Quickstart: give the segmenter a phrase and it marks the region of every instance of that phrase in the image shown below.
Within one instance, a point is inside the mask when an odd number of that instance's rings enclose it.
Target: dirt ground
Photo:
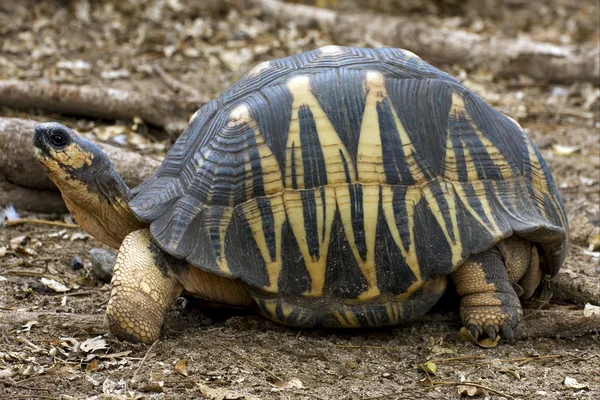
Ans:
[[[89,250],[103,245],[76,228],[29,224],[0,228],[0,311],[73,313],[98,317],[98,335],[69,326],[48,326],[34,320],[16,329],[10,324],[0,325],[0,399],[115,399],[138,398],[175,399],[422,399],[458,398],[477,387],[459,387],[464,380],[481,386],[476,398],[505,399],[600,399],[600,337],[597,333],[576,338],[548,338],[523,340],[486,349],[459,340],[457,333],[461,325],[456,297],[449,295],[446,304],[414,324],[391,329],[356,331],[307,331],[281,327],[255,315],[220,309],[214,310],[192,307],[182,298],[170,312],[162,339],[151,347],[121,342],[105,336],[97,341],[85,341],[105,333],[100,323],[110,289],[91,275]],[[324,31],[297,29],[293,24],[282,26],[264,19],[255,11],[235,8],[225,1],[21,1],[0,0],[0,78],[104,86],[177,95],[214,97],[259,62],[338,42]],[[565,202],[571,226],[571,247],[564,269],[600,279],[600,253],[588,250],[589,240],[598,234],[600,223],[600,122],[599,87],[581,81],[566,85],[535,81],[523,76],[500,78],[481,68],[473,70],[466,66],[435,64],[460,79],[499,110],[517,119],[536,143],[553,172]],[[530,4],[518,1],[477,3],[444,1],[406,2],[402,10],[391,0],[373,11],[394,12],[474,32],[516,37],[524,35],[558,44],[599,43],[598,4],[596,0],[573,2],[559,0]],[[71,116],[43,114],[33,108],[29,110],[0,109],[0,116],[58,120],[94,138],[161,157],[171,143],[155,128],[132,127],[132,122],[80,119]],[[18,210],[19,216],[69,222],[67,216],[30,214]],[[155,70],[156,65],[182,85],[177,89]],[[67,286],[64,294],[41,281],[46,278]],[[419,367],[431,361],[438,367],[435,376]],[[74,256],[82,260],[83,268],[72,268]],[[551,302],[550,307],[583,307]],[[330,1],[339,10],[345,1]],[[363,42],[342,44],[373,45],[366,38]],[[536,310],[525,309],[526,316]]]

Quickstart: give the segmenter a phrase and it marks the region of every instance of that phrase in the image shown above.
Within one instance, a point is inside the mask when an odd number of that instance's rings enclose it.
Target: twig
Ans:
[[[402,396],[396,398],[405,399],[414,399],[414,397],[405,397],[400,395],[403,393],[399,392],[394,392],[392,393],[388,393],[381,395],[373,396],[371,397],[361,398],[361,400],[375,400],[384,399],[393,396]]]
[[[429,361],[438,364],[449,362],[459,362],[468,360],[479,359],[483,359],[486,357],[484,356],[466,356],[462,357],[455,357],[451,358],[433,359]]]
[[[401,348],[385,346],[367,345],[337,345],[336,343],[335,347],[338,348],[357,349],[366,348],[375,349],[388,350],[399,351],[403,350]]]
[[[2,223],[2,225],[7,226],[15,226],[27,224],[36,224],[56,226],[64,227],[69,228],[80,228],[80,226],[76,224],[67,223],[58,221],[54,221],[37,219],[19,219],[15,220],[7,220]]]
[[[160,343],[160,340],[156,340],[150,347],[147,351],[144,357],[141,361],[140,364],[134,373],[131,379],[132,381],[135,380],[136,377],[140,371],[142,367],[148,358],[151,353],[151,352],[158,343]]]
[[[201,100],[203,97],[199,91],[192,87],[183,83],[172,76],[165,71],[158,65],[154,65],[153,69],[166,84],[173,90],[178,93],[182,93],[187,95],[190,99],[196,99],[197,102],[202,103],[206,103],[207,99]]]
[[[4,271],[3,274],[8,275],[12,275],[26,277],[43,277],[51,279],[56,279],[57,277],[56,276],[40,272],[31,271],[23,270],[7,270],[9,271]]]
[[[61,297],[65,296],[69,297],[76,296],[84,296],[107,292],[107,290],[99,289],[95,289],[97,290],[90,290],[77,292],[73,292],[56,294],[49,295],[46,297]]]
[[[467,381],[461,382],[451,382],[442,381],[438,382],[434,382],[434,386],[459,386],[463,385],[467,386],[471,386],[483,389],[501,396],[503,396],[509,399],[516,399],[512,396],[507,394],[500,391],[478,383],[474,382]]]
[[[37,399],[58,400],[58,398],[54,397],[40,395],[34,394],[30,394],[26,395],[13,395],[6,397],[2,398],[5,400],[20,399],[33,399],[33,398]]]
[[[251,363],[257,367],[261,369],[267,373],[273,378],[279,381],[283,382],[283,380],[278,376],[268,369],[259,363],[238,352],[237,351],[222,344],[221,345],[222,347],[227,350],[235,354],[241,358]]]
[[[30,387],[18,384],[19,383],[12,382],[5,380],[0,380],[0,383],[6,385],[4,386],[9,386],[21,389],[36,391],[49,391],[52,389],[44,388]]]

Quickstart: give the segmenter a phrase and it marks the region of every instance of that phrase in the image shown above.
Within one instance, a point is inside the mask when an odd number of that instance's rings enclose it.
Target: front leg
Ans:
[[[510,282],[502,256],[495,247],[485,252],[473,255],[451,275],[456,285],[457,291],[461,298],[460,312],[463,323],[476,338],[481,334],[486,333],[492,340],[500,331],[505,338],[514,339],[514,332],[522,314],[521,304]]]
[[[111,283],[112,288],[106,312],[105,323],[111,334],[121,339],[146,343],[151,343],[157,340],[166,314],[174,301],[182,293],[182,286],[170,269],[163,261],[168,259],[159,247],[152,242],[148,228],[130,233],[122,242],[114,269],[114,273]]]

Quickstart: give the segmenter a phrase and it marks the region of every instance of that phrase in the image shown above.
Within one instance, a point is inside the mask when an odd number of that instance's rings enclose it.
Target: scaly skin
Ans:
[[[151,343],[158,340],[165,315],[170,308],[173,302],[181,293],[183,289],[176,276],[168,269],[162,269],[156,262],[158,255],[152,250],[150,234],[147,228],[130,233],[123,241],[117,259],[111,284],[112,288],[109,302],[106,310],[105,323],[112,334],[122,339]]]
[[[500,242],[493,248],[485,252],[473,255],[451,275],[461,299],[460,313],[464,324],[476,338],[484,333],[494,340],[498,332],[508,339],[513,339],[515,329],[522,315],[521,303],[514,287],[518,288],[522,298],[530,298],[539,284],[542,272],[539,264],[539,260],[536,246],[530,242],[518,237],[510,237]]]

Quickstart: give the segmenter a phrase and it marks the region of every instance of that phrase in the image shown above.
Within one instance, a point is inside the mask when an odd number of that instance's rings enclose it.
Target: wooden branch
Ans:
[[[4,189],[0,194],[0,204],[13,203],[17,209],[50,213],[65,212],[66,210],[59,193],[54,185],[48,178],[33,154],[33,129],[39,122],[15,118],[0,118],[0,184],[4,185]],[[151,158],[125,149],[98,142],[99,147],[105,152],[127,185],[133,188],[148,178],[158,167],[161,163]]]
[[[554,308],[549,310],[535,311],[528,317],[527,316],[520,322],[516,336],[517,341],[533,338],[563,338],[578,337],[600,331],[600,318],[594,317],[583,317],[583,310],[567,310],[560,308]],[[30,321],[38,321],[40,326],[51,329],[58,329],[67,334],[86,333],[106,333],[103,323],[103,316],[99,315],[43,312],[4,311],[0,309],[0,326],[5,326],[11,329],[17,328]]]
[[[205,102],[201,100],[191,101],[179,97],[173,98],[161,95],[99,87],[53,84],[41,82],[26,82],[14,80],[0,81],[0,106],[15,108],[34,109],[95,118],[124,119],[130,120],[137,116],[149,124],[160,127],[171,134],[178,135],[185,129],[192,114]]]
[[[553,278],[550,283],[552,291],[552,299],[569,303],[582,304],[591,303],[589,304],[600,306],[600,277],[589,277],[581,274],[577,274],[567,270],[562,270]]]
[[[561,82],[586,81],[597,83],[600,78],[600,50],[597,46],[587,49],[575,46],[565,46],[533,41],[524,38],[512,39],[485,36],[469,32],[428,25],[408,17],[380,15],[346,14],[330,10],[298,4],[285,3],[275,0],[237,0],[240,8],[249,6],[259,9],[265,17],[271,18],[282,24],[292,22],[299,26],[310,28],[316,27],[329,31],[338,43],[343,44],[364,43],[366,37],[388,46],[403,48],[414,52],[425,59],[448,63],[458,63],[471,66],[485,66],[503,75],[526,74],[536,79]]]

